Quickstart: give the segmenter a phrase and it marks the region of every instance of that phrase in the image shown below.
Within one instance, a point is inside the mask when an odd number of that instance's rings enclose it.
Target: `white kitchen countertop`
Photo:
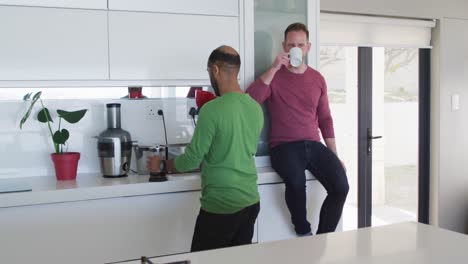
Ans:
[[[5,185],[28,185],[33,191],[5,193],[0,193],[0,208],[66,202],[133,196],[179,192],[201,190],[200,173],[193,173],[169,175],[167,182],[148,182],[149,175],[131,175],[121,178],[103,178],[99,172],[95,174],[78,174],[76,181],[57,181],[55,176],[33,177],[22,178],[0,179],[0,186]],[[263,168],[257,168],[258,174],[258,184],[269,184],[282,182],[281,178],[268,166]],[[307,179],[313,179],[313,175],[307,174]]]
[[[364,264],[368,263],[389,264],[415,264],[468,263],[468,236],[450,231],[418,223],[410,222],[406,223],[360,229],[351,231],[299,238],[288,240],[198,252],[151,259],[154,264],[166,263],[172,261],[190,260],[192,264],[248,264],[266,263],[270,264],[305,263]],[[124,263],[135,264],[142,262],[134,261]]]

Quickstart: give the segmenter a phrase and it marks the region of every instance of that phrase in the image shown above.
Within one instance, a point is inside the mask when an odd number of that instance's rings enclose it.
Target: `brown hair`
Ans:
[[[286,41],[287,34],[292,31],[302,31],[306,33],[307,39],[308,41],[309,37],[309,32],[307,27],[305,24],[297,22],[297,23],[290,24],[286,29],[284,33],[284,38]]]

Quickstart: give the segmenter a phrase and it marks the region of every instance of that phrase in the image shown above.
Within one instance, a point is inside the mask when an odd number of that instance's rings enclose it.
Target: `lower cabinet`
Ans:
[[[195,222],[198,214],[200,191],[127,197],[96,200],[6,208],[0,209],[0,263],[102,263],[136,259],[142,256],[155,256],[179,253],[189,251]]]
[[[158,256],[189,252],[195,223],[200,207],[200,191],[171,193],[124,197],[94,200],[71,202],[4,208],[0,208],[0,263],[107,263],[138,259],[142,256]],[[259,185],[261,200],[261,208],[252,242],[264,242],[295,237],[288,211],[284,201],[284,183]],[[317,224],[319,209],[325,195],[324,190],[316,180],[307,181],[308,205],[310,220],[315,228]]]
[[[290,214],[285,201],[285,187],[283,183],[276,184],[259,185],[259,189],[261,200],[261,209],[257,220],[258,228],[258,243],[279,240],[288,239],[297,237],[292,224]],[[312,226],[312,231],[314,234],[318,226],[319,215],[321,206],[326,196],[326,191],[317,180],[309,180],[306,182],[307,200],[307,205],[308,219]]]

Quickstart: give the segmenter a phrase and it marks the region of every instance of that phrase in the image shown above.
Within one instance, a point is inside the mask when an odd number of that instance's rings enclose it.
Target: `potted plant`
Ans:
[[[37,114],[37,119],[39,122],[47,124],[48,129],[53,142],[55,153],[50,154],[54,164],[57,180],[72,180],[76,179],[77,167],[80,157],[80,153],[76,152],[68,152],[64,151],[64,148],[67,144],[70,134],[68,130],[61,127],[62,123],[62,119],[72,124],[78,122],[83,118],[87,111],[87,109],[80,110],[71,112],[58,109],[57,111],[58,117],[58,128],[54,133],[52,126],[53,120],[47,107],[45,107],[43,101],[40,99],[42,92],[39,91],[32,96],[32,92],[27,94],[22,99],[26,101],[30,101],[30,104],[26,112],[20,122],[20,130],[28,119],[32,111],[35,104],[39,101],[41,105],[38,113]]]

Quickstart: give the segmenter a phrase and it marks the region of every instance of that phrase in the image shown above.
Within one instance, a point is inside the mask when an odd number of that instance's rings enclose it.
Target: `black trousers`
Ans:
[[[257,203],[232,214],[216,214],[207,212],[201,209],[197,218],[191,247],[191,252],[228,247],[240,245],[251,244],[254,231],[254,227],[260,208],[260,204]]]
[[[329,149],[320,142],[312,141],[296,141],[298,142],[285,143],[277,146],[271,149],[271,158],[272,166],[275,170],[285,182],[285,199],[291,215],[292,222],[295,228],[296,233],[300,235],[311,232],[311,228],[310,224],[307,220],[306,201],[306,189],[305,170],[309,170],[327,191],[327,196],[321,207],[319,225],[316,234],[331,232],[335,231],[337,225],[341,217],[343,208],[349,189],[346,173],[338,157]]]

